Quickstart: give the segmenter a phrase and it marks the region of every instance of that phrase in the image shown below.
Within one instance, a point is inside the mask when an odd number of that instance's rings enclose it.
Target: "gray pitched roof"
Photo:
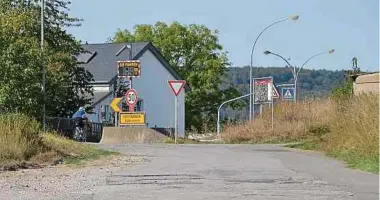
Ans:
[[[82,66],[89,70],[93,75],[96,82],[108,82],[117,75],[116,64],[118,60],[126,60],[130,58],[130,51],[125,45],[132,45],[132,59],[138,59],[134,57],[136,57],[150,42],[142,42],[140,43],[122,43],[116,44],[112,43],[96,44],[83,44],[82,47],[86,52],[77,56],[78,62],[83,62]]]
[[[151,42],[137,42],[135,43],[117,43],[89,44],[83,44],[82,47],[86,52],[77,56],[78,61],[84,63],[82,66],[91,72],[94,77],[95,82],[99,82],[106,83],[112,82],[117,76],[116,63],[120,60],[126,60],[130,59],[130,51],[128,48],[124,48],[128,45],[132,45],[132,59],[139,59],[143,54],[146,50],[150,50],[157,58],[162,64],[177,80],[181,80],[181,78],[178,74],[163,57],[159,51],[153,46]],[[187,84],[184,89],[189,89]]]

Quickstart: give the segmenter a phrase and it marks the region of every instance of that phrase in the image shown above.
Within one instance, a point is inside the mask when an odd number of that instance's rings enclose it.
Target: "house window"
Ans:
[[[105,106],[103,105],[101,105],[100,112],[100,119],[101,121],[105,121],[106,117]]]
[[[109,105],[101,105],[101,111],[100,113],[101,121],[109,122],[111,117],[110,114],[111,114],[110,111]]]
[[[105,105],[105,110],[106,116],[105,121],[110,122],[111,118],[110,106],[109,105]]]

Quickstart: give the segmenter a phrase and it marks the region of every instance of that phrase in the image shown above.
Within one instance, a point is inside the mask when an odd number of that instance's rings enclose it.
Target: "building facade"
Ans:
[[[168,80],[181,80],[181,78],[153,45],[149,42],[142,43],[123,43],[115,44],[111,43],[99,44],[85,44],[81,46],[86,52],[77,57],[79,62],[83,63],[82,66],[91,72],[95,78],[92,84],[94,90],[93,109],[93,114],[89,117],[92,122],[114,123],[113,111],[110,107],[110,103],[114,97],[114,93],[117,76],[117,61],[130,60],[139,60],[141,65],[141,73],[140,77],[132,78],[131,87],[137,91],[139,100],[135,109],[137,111],[142,111],[146,113],[146,126],[150,128],[161,129],[173,129],[175,125],[175,97],[168,84]],[[185,137],[185,93],[188,88],[186,85],[178,96],[178,137]]]
[[[354,94],[357,95],[364,93],[379,93],[379,72],[375,73],[360,75],[356,78],[353,84],[354,84]]]

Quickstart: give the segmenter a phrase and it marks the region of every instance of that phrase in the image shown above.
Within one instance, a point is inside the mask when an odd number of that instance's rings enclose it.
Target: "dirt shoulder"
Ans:
[[[93,161],[89,161],[84,165],[60,165],[47,167],[39,169],[28,169],[12,172],[0,172],[0,199],[52,199],[54,196],[54,199],[91,199],[94,188],[105,184],[106,177],[111,175],[114,171],[129,167],[136,163],[144,162],[144,158],[140,156],[129,156],[119,155],[117,156],[109,156]]]

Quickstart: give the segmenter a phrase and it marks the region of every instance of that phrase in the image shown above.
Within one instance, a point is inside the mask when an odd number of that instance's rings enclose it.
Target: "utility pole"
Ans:
[[[44,13],[45,1],[43,0],[41,2],[41,55],[42,73],[42,83],[43,101],[43,131],[46,132],[46,69],[44,59]]]

